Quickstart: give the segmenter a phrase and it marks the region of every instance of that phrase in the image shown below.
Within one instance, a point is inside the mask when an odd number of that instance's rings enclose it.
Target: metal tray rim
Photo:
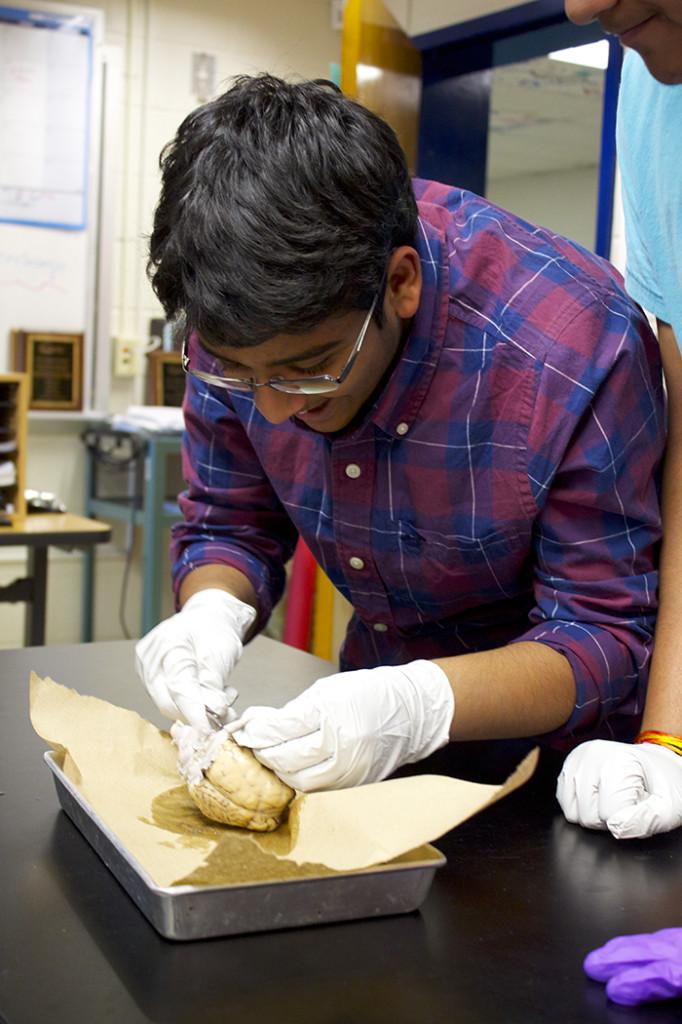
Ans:
[[[166,896],[233,891],[237,889],[251,889],[294,886],[300,885],[301,881],[321,883],[347,877],[354,877],[364,874],[376,875],[427,869],[434,872],[446,864],[447,858],[434,846],[427,844],[438,855],[426,860],[411,861],[403,864],[382,863],[364,868],[345,871],[335,871],[329,875],[316,875],[308,876],[304,879],[279,879],[209,886],[195,886],[185,885],[159,886],[140,863],[121,843],[119,839],[103,821],[97,818],[97,827],[140,878],[148,889],[157,894]],[[93,809],[56,762],[56,753],[53,749],[44,752],[43,759],[54,776],[93,821]]]

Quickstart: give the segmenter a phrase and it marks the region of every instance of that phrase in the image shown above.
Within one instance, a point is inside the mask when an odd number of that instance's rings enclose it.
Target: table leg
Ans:
[[[152,438],[148,443],[145,458],[145,493],[143,505],[144,524],[143,589],[141,635],[145,635],[159,622],[161,611],[161,582],[162,578],[161,565],[161,511],[165,492],[165,462],[156,440]]]
[[[32,582],[32,600],[26,603],[25,613],[24,646],[43,646],[45,641],[46,605],[47,583],[47,546],[37,545],[29,549],[28,558],[28,575]]]
[[[95,554],[94,548],[90,546],[83,552],[81,612],[81,642],[89,642],[93,641],[94,623],[94,588]]]
[[[93,546],[87,546],[83,552],[82,573],[81,615],[81,642],[92,642],[94,633],[94,617],[95,551]],[[96,493],[97,486],[95,456],[92,448],[86,444],[85,449],[85,516],[92,516],[91,502]]]

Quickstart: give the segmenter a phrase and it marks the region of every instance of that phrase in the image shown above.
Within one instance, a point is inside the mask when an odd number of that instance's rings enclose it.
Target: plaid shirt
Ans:
[[[174,586],[202,563],[223,563],[243,571],[258,592],[260,628],[283,591],[284,571],[299,532],[337,589],[351,602],[355,610],[341,655],[342,669],[365,667],[479,651],[522,640],[545,643],[568,657],[575,676],[578,699],[569,722],[545,741],[565,748],[590,735],[631,736],[636,730],[644,696],[656,606],[656,552],[661,533],[657,481],[664,440],[664,405],[657,343],[642,313],[622,290],[620,277],[610,265],[565,239],[524,222],[469,192],[416,180],[423,287],[419,309],[397,364],[362,421],[335,436],[316,432],[292,419],[274,427],[258,413],[251,394],[230,394],[188,378],[185,402],[184,470],[189,489],[180,498],[184,519],[173,531]],[[192,364],[220,374],[222,368],[193,341]]]

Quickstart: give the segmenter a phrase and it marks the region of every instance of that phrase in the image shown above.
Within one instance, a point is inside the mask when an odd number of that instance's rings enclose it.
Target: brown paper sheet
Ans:
[[[56,751],[63,771],[103,823],[160,887],[176,884],[215,885],[301,877],[366,868],[383,862],[413,860],[419,847],[434,840],[526,782],[535,769],[538,753],[533,750],[502,785],[481,785],[434,774],[392,780],[355,789],[298,795],[293,803],[288,823],[272,834],[256,834],[207,822],[191,803],[176,768],[176,752],[169,736],[135,713],[93,697],[87,696],[31,673],[30,717],[35,731]]]

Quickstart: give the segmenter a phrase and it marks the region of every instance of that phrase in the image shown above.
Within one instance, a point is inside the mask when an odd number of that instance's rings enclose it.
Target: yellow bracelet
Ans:
[[[682,757],[682,737],[669,734],[656,730],[646,730],[638,735],[633,742],[636,744],[645,743],[651,743],[666,747]]]

